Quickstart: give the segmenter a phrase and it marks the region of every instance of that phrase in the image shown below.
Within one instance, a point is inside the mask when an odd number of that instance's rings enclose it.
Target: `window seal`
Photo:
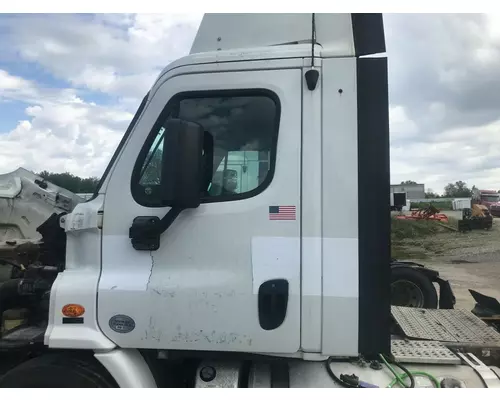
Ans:
[[[201,199],[201,204],[205,204],[244,200],[257,196],[269,187],[274,177],[277,159],[277,151],[279,131],[281,119],[281,103],[278,95],[274,92],[268,89],[258,88],[250,89],[234,89],[212,90],[190,91],[178,93],[171,97],[161,112],[146,139],[137,157],[132,171],[130,185],[131,193],[134,200],[139,205],[150,208],[163,208],[167,206],[161,201],[155,193],[155,187],[150,187],[154,192],[149,195],[144,195],[143,188],[139,183],[140,172],[151,146],[158,134],[160,128],[168,116],[172,112],[176,116],[179,111],[177,106],[182,100],[189,99],[201,99],[221,97],[254,97],[261,96],[266,97],[273,101],[275,105],[274,128],[271,140],[270,159],[269,168],[265,178],[259,186],[247,192],[229,195],[211,197],[207,196]],[[160,186],[156,186],[157,191]]]

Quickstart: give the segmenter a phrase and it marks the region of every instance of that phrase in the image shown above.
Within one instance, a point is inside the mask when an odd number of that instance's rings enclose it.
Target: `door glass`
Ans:
[[[270,168],[269,161],[273,147],[273,141],[276,135],[276,105],[271,98],[262,96],[250,97],[220,97],[185,99],[180,102],[180,118],[199,123],[214,139],[214,162],[213,169],[214,173],[208,193],[209,197],[222,196],[228,196],[250,192],[258,188],[266,178]]]
[[[174,97],[167,106],[173,111],[168,113],[168,117],[161,122],[157,121],[155,127],[154,138],[149,140],[149,150],[142,163],[141,173],[136,192],[149,197],[144,203],[150,205],[160,202],[157,189],[161,182],[161,169],[164,135],[168,134],[164,127],[169,118],[175,118],[200,124],[204,129],[206,135],[210,135],[213,140],[213,159],[212,174],[204,200],[211,199],[229,200],[254,195],[258,191],[263,190],[272,177],[273,156],[276,151],[279,117],[277,101],[268,95],[255,95],[226,95],[198,97]]]
[[[163,148],[165,127],[161,127],[159,130],[149,151],[141,170],[140,184],[144,186],[159,185],[161,181],[161,167]]]

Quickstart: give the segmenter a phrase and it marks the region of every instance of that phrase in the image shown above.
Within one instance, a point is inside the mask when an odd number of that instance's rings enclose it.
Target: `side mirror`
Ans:
[[[161,194],[162,198],[168,206],[179,209],[194,208],[200,206],[201,198],[202,186],[205,179],[203,160],[204,130],[202,126],[198,124],[178,119],[171,119],[166,123],[163,150],[163,158],[161,176]]]

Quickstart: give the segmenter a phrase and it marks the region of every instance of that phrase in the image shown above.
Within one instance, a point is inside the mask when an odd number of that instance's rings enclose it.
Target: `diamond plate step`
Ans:
[[[473,314],[468,311],[460,309],[443,310],[439,309],[426,309],[392,306],[392,315],[407,337],[414,339],[422,339],[443,342],[447,342],[475,344],[500,347],[500,334],[495,330]]]
[[[396,361],[402,363],[414,363],[437,364],[461,364],[460,358],[442,344],[439,342],[434,341],[400,340],[391,340],[391,352]]]

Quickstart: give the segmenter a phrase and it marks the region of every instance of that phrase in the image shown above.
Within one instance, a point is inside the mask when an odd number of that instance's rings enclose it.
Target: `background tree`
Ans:
[[[435,193],[432,189],[429,188],[426,192],[425,194],[425,198],[428,199],[440,198],[439,194]]]
[[[401,184],[404,185],[410,185],[417,184],[417,182],[410,180],[405,180],[407,181],[402,181]]]
[[[74,175],[68,172],[60,173],[55,173],[47,171],[42,171],[36,175],[53,184],[77,194],[78,193],[94,193],[100,179],[96,177],[82,178]],[[160,183],[161,175],[162,153],[162,140],[159,146],[155,146],[150,152],[146,158],[142,171],[140,181],[142,185],[157,185]]]
[[[444,197],[471,197],[473,189],[475,189],[474,185],[472,189],[468,188],[466,183],[462,181],[457,181],[457,182],[446,185],[444,189]]]
[[[74,193],[93,193],[95,190],[99,181],[97,177],[82,178],[74,175],[68,172],[60,173],[54,173],[47,171],[42,171],[36,175],[38,175],[49,182],[53,184],[61,187],[70,191]]]

